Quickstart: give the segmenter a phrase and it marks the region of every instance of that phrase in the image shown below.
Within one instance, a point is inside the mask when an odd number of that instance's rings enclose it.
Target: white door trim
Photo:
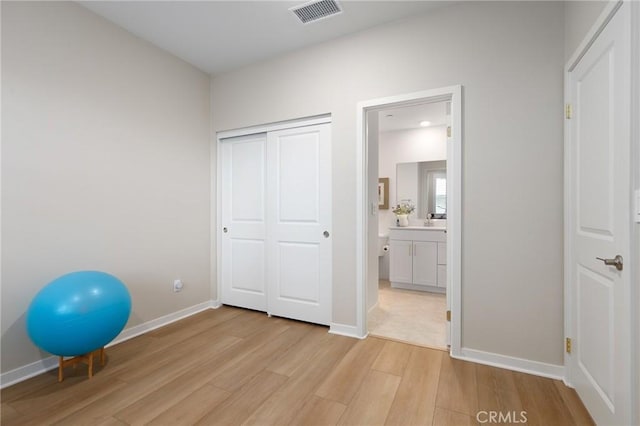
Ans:
[[[356,207],[357,214],[356,231],[356,297],[357,311],[355,332],[357,337],[364,338],[367,334],[366,286],[367,280],[367,233],[369,217],[367,202],[368,168],[366,138],[366,111],[392,106],[409,105],[426,101],[451,100],[452,134],[447,147],[447,185],[452,196],[448,197],[447,224],[447,291],[449,295],[451,315],[451,355],[460,357],[461,339],[461,235],[462,151],[462,85],[448,87],[362,101],[357,104],[357,170]]]
[[[631,283],[637,283],[631,286],[632,309],[631,344],[632,356],[631,360],[632,392],[630,400],[632,401],[632,422],[640,425],[640,288],[638,284],[640,280],[640,223],[637,221],[631,224],[632,237],[630,263],[631,268],[630,275]],[[633,1],[631,5],[631,59],[632,63],[631,78],[631,117],[640,117],[640,3]],[[640,120],[632,120],[631,129],[631,160],[632,180],[631,184],[632,192],[640,190]],[[640,199],[636,208],[640,212]]]
[[[221,254],[222,240],[219,236],[218,232],[222,215],[221,199],[222,193],[222,140],[234,137],[263,133],[290,128],[307,126],[326,123],[331,123],[331,114],[323,114],[317,116],[307,117],[272,123],[216,132],[215,137],[211,141],[211,148],[210,152],[211,158],[211,185],[210,189],[211,209],[211,222],[210,229],[211,241],[216,243],[216,254],[211,263],[211,277],[216,277],[215,283],[211,283],[211,287],[212,295],[215,289],[216,297],[211,299],[217,304],[221,304],[222,263]]]
[[[301,118],[278,122],[235,129],[217,132],[216,134],[218,143],[222,139],[253,134],[270,132],[278,130],[282,130],[296,127],[300,127],[327,123],[331,122],[331,114],[323,114],[323,115]]]

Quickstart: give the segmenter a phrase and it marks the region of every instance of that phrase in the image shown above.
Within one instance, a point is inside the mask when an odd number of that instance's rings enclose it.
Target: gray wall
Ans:
[[[462,297],[463,301],[462,336],[465,347],[559,365],[563,363],[562,194],[563,23],[564,4],[552,2],[473,2],[445,7],[425,16],[416,17],[312,47],[212,79],[212,120],[217,131],[331,112],[333,119],[333,185],[334,229],[333,322],[351,325],[356,323],[355,251],[356,219],[356,105],[358,101],[456,84],[464,85]]]
[[[137,38],[74,3],[20,3],[2,2],[2,332],[2,373],[47,356],[34,347],[25,333],[25,313],[33,296],[49,281],[67,272],[85,269],[103,270],[119,276],[128,286],[134,302],[129,327],[210,300],[209,199],[209,131],[210,119],[209,76],[182,61]],[[171,286],[174,278],[182,278],[186,285],[182,293],[173,293]]]
[[[565,61],[569,60],[582,41],[585,36],[603,10],[608,1],[565,1],[565,35],[564,39],[565,49]]]

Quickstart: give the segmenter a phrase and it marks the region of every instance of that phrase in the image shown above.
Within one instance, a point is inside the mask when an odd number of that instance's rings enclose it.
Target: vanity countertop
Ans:
[[[447,228],[443,226],[407,226],[405,227],[393,226],[389,229],[396,230],[417,230],[424,231],[422,230],[429,231],[446,231]]]

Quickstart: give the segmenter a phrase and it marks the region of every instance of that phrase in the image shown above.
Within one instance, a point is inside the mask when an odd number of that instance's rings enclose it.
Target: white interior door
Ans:
[[[597,258],[612,259],[619,255],[627,262],[630,254],[630,25],[629,3],[624,3],[569,75],[569,95],[573,111],[569,125],[570,190],[569,271],[571,294],[571,322],[572,352],[570,358],[571,381],[597,424],[630,424],[630,268],[624,265],[622,270],[607,264]]]
[[[332,274],[331,259],[331,157],[330,123],[269,132],[267,146],[268,164],[267,185],[269,189],[268,204],[268,312],[275,315],[322,324],[329,324],[330,320]]]
[[[221,235],[221,302],[226,304],[264,311],[267,311],[266,280],[266,185],[266,134],[262,134],[238,137],[223,140],[221,147],[221,207],[223,231]]]

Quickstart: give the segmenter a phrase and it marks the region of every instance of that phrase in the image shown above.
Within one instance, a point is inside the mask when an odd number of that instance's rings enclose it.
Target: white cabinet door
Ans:
[[[221,303],[265,311],[267,306],[265,257],[266,249],[265,187],[266,135],[260,134],[228,139],[222,144],[221,224],[226,231],[221,234],[221,299]]]
[[[437,270],[437,286],[446,289],[446,279],[447,277],[446,272],[447,270],[446,265],[447,261],[446,252],[446,243],[438,242],[438,252],[437,259],[438,263]]]
[[[390,248],[390,282],[413,283],[413,241],[397,240],[389,240]]]
[[[446,265],[447,263],[447,256],[446,243],[438,242],[438,246],[437,263],[440,265]]]
[[[269,224],[268,229],[268,312],[275,315],[328,325],[330,320],[332,274],[331,261],[331,181],[330,124],[317,125],[271,132],[267,136],[268,168],[267,175]]]
[[[415,241],[413,244],[413,283],[419,285],[437,286],[437,254],[438,256],[437,242],[431,242]]]
[[[437,268],[437,286],[441,288],[445,288],[446,290],[446,279],[447,275],[446,274],[447,268],[446,270],[446,265],[438,265]]]

